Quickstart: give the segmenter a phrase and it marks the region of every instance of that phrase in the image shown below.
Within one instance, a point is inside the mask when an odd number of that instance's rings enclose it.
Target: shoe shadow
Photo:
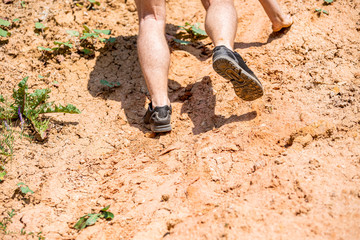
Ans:
[[[280,38],[282,37],[290,31],[291,27],[292,26],[285,28],[284,28],[277,32],[272,32],[269,36],[266,42],[249,42],[251,43],[235,42],[234,45],[234,49],[244,49],[252,47],[260,47],[268,44],[275,40]]]
[[[181,109],[181,114],[186,113],[192,121],[194,126],[192,130],[193,134],[196,135],[212,130],[215,128],[219,128],[224,125],[234,122],[250,121],[254,119],[257,115],[256,111],[252,111],[241,115],[232,115],[229,117],[224,116],[215,114],[216,96],[213,92],[212,82],[209,76],[205,76],[201,81],[189,85],[181,90],[180,94],[173,96],[175,101],[179,101],[184,102]]]
[[[145,104],[149,95],[140,67],[137,55],[137,35],[133,36],[121,36],[117,37],[115,43],[100,50],[100,54],[96,59],[95,65],[88,82],[88,91],[94,97],[121,102],[121,107],[124,111],[126,119],[124,119],[130,126],[135,127],[144,133],[149,131],[145,126],[143,122],[143,117],[146,111]],[[187,113],[194,125],[193,134],[199,134],[220,127],[225,124],[240,121],[248,121],[256,118],[256,113],[252,112],[238,116],[234,115],[227,118],[215,115],[215,107],[216,97],[212,89],[212,83],[209,77],[205,76],[202,81],[183,87],[177,82],[173,80],[169,80],[169,95],[172,102],[177,101],[183,102],[181,113]],[[101,80],[107,81],[110,85],[113,84],[113,87],[106,86]],[[119,118],[125,118],[120,113]]]

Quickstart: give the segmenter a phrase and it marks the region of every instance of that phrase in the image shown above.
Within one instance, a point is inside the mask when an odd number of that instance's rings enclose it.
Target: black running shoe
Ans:
[[[170,106],[162,106],[160,107],[158,106],[153,109],[151,101],[148,107],[148,109],[143,119],[144,119],[144,123],[149,125],[149,128],[154,132],[168,132],[172,130],[171,123],[170,124],[171,119],[172,107]]]
[[[264,92],[261,82],[249,68],[241,57],[237,52],[233,51],[222,45],[214,48],[213,53],[213,67],[216,72],[220,75],[226,79],[230,80],[233,85],[236,95],[242,99],[246,101],[252,101],[259,98],[263,96]]]

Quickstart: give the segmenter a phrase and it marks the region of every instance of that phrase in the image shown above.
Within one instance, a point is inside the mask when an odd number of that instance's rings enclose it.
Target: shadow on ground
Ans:
[[[99,97],[107,100],[120,101],[125,113],[127,122],[133,127],[137,128],[143,132],[148,132],[143,123],[142,119],[146,111],[145,105],[146,101],[149,96],[138,60],[136,47],[137,36],[119,36],[114,43],[100,50],[100,56],[97,57],[94,69],[90,74],[90,78],[88,82],[88,90],[93,97]],[[199,134],[232,122],[245,121],[250,121],[256,117],[256,112],[250,112],[239,116],[233,115],[227,118],[223,116],[219,116],[215,114],[215,108],[216,98],[212,88],[212,82],[209,76],[204,76],[202,80],[184,87],[174,80],[169,80],[169,96],[172,102],[183,102],[181,114],[187,113],[194,125],[193,134]],[[101,79],[119,86],[113,87],[108,87],[101,83]],[[202,57],[198,56],[198,59]]]

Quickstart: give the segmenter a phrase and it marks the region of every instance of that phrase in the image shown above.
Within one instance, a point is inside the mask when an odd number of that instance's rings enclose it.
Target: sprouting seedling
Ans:
[[[192,42],[200,40],[207,38],[207,35],[205,31],[200,28],[200,23],[191,24],[187,22],[186,21],[185,26],[179,26],[181,30],[183,30],[186,32],[181,32],[177,34],[177,38],[173,39],[174,41],[184,45],[190,44]]]
[[[26,5],[25,1],[21,1],[20,3],[23,9],[24,7],[25,9]]]
[[[78,221],[74,226],[75,229],[80,230],[81,230],[88,226],[94,225],[97,221],[98,219],[102,218],[108,220],[110,220],[114,218],[114,214],[108,211],[108,210],[110,207],[110,205],[109,205],[102,209],[101,209],[99,213],[93,213],[87,214],[81,217]]]
[[[34,190],[33,192],[25,183],[21,182],[20,181],[17,185],[20,189],[21,193],[25,194],[29,193],[34,194]]]
[[[46,28],[45,25],[41,24],[43,23],[37,22],[35,24],[35,28],[38,29],[45,29]]]
[[[0,19],[0,26],[4,26],[2,27],[0,27],[0,36],[2,37],[6,37],[11,36],[11,33],[4,29],[2,29],[6,27],[7,29],[11,24],[10,22],[6,20]]]
[[[317,12],[320,16],[322,12],[323,13],[327,15],[329,15],[329,12],[325,10],[321,9],[315,9],[316,13]]]
[[[2,166],[0,166],[0,182],[2,182],[3,181],[5,176],[6,176],[7,173],[4,167]]]
[[[64,42],[58,41],[54,41],[54,44],[58,46],[56,47],[50,48],[39,46],[37,47],[38,49],[39,50],[47,52],[54,52],[56,54],[60,52],[62,50],[64,52],[65,52],[69,49],[74,47],[73,46],[70,42],[71,41]]]
[[[102,79],[101,81],[100,79],[100,84],[101,84],[107,87],[112,88],[119,87],[121,86],[120,82],[118,82],[112,83]]]
[[[328,5],[333,3],[333,0],[324,0],[324,4],[327,4]]]
[[[69,30],[65,31],[71,36],[74,37],[78,37],[80,41],[80,45],[83,49],[78,49],[86,55],[90,55],[93,54],[93,50],[95,49],[94,45],[96,40],[98,40],[101,42],[111,42],[111,43],[115,42],[116,38],[111,37],[107,39],[100,36],[103,35],[109,35],[111,34],[111,30],[107,30],[95,29],[91,30],[87,25],[83,25],[83,30],[81,34],[79,31],[73,30]]]
[[[8,224],[11,223],[12,223],[12,219],[16,214],[14,209],[13,208],[11,212],[7,212],[7,214],[8,216],[4,218],[0,221],[0,229],[4,234],[8,234],[10,232],[8,231],[7,230]]]
[[[38,35],[39,32],[44,33],[45,30],[49,28],[47,27],[43,24],[40,22],[36,22],[35,25],[35,31]]]

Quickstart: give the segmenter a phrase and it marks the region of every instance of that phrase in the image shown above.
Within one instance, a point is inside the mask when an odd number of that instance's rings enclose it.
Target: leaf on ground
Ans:
[[[88,0],[90,3],[100,6],[100,2],[99,2],[95,0]]]
[[[107,81],[102,79],[101,81],[100,79],[100,84],[101,84],[110,88],[117,87],[121,86],[120,82],[111,83]]]
[[[20,182],[16,185],[20,187],[20,191],[24,194],[30,193],[32,194],[35,192],[31,190],[25,183],[21,182]]]
[[[86,218],[87,220],[86,216],[84,216],[79,219],[79,220],[74,226],[75,229],[80,230],[84,229],[87,225],[86,224]]]
[[[97,213],[98,214],[88,214],[89,217],[86,221],[86,225],[90,226],[91,225],[95,224],[98,219],[99,219],[101,214]]]
[[[80,36],[79,35],[79,32],[75,30],[67,30],[66,32],[70,35],[76,37]]]
[[[83,33],[90,33],[91,32],[90,28],[86,25],[83,25],[84,31],[83,29]]]
[[[107,39],[107,42],[114,43],[116,40],[117,39],[113,37],[109,37],[111,38]]]
[[[0,36],[3,37],[7,37],[11,35],[11,33],[2,29],[1,27],[0,29]]]
[[[93,52],[89,49],[85,48],[80,50],[86,55],[91,55]]]
[[[19,18],[15,18],[14,20],[13,18],[13,22],[17,22],[21,20]]]
[[[8,21],[1,19],[0,20],[0,25],[7,27],[10,26],[11,23]]]
[[[35,28],[38,29],[45,29],[46,28],[42,23],[38,22],[35,23]]]
[[[40,46],[36,47],[40,50],[48,51],[49,52],[53,51],[53,49]]]
[[[86,39],[90,37],[98,37],[98,34],[96,33],[91,33],[85,32],[83,36],[79,38],[82,39]]]
[[[200,35],[207,36],[206,32],[199,27],[200,25],[200,23],[195,23],[195,24],[191,26],[191,28],[194,34],[196,35]]]
[[[107,35],[110,35],[111,34],[111,30],[104,30],[94,29],[92,30],[96,33],[99,33]]]
[[[1,173],[0,171],[0,181],[1,183],[4,179],[4,178],[6,175],[7,174],[6,171],[2,171]]]
[[[66,42],[54,41],[54,44],[61,46],[63,45],[67,47],[72,48],[73,47],[72,43],[71,45],[69,41]]]
[[[178,39],[174,39],[172,40],[183,45],[187,45],[192,43],[189,41],[182,40]]]

